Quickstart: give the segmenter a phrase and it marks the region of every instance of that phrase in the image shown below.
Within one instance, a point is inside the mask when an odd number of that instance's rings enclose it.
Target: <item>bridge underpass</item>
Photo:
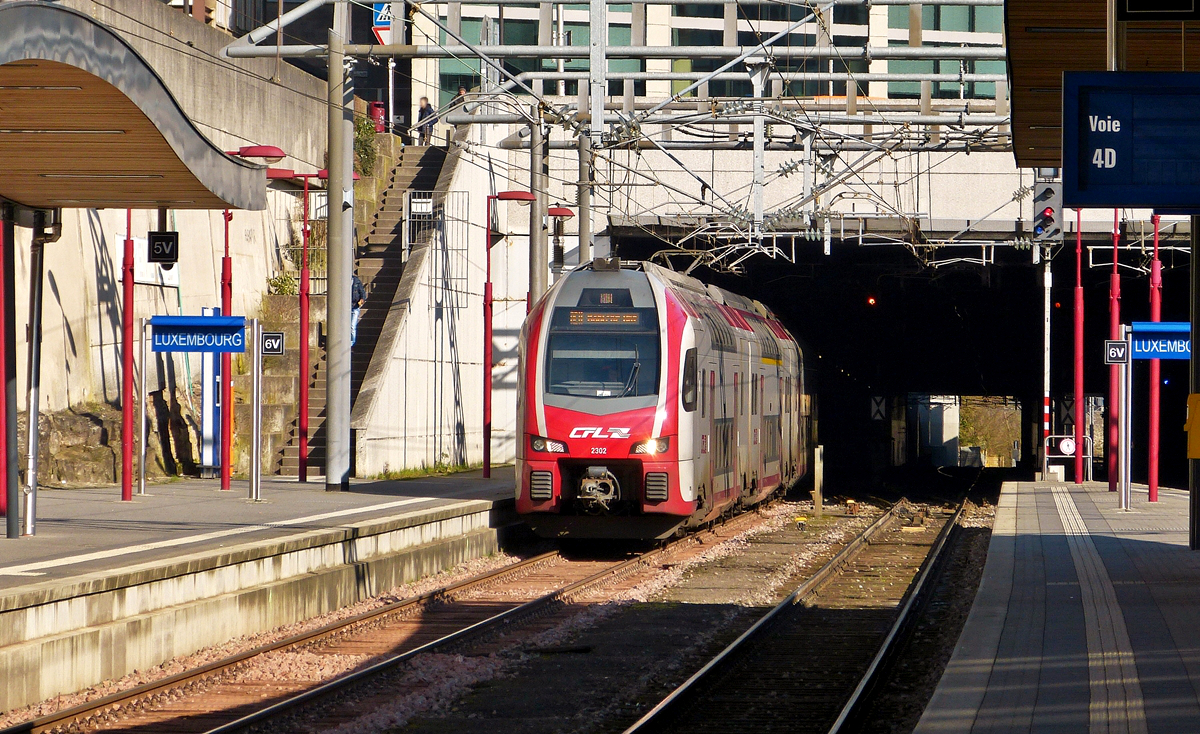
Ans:
[[[831,256],[823,256],[818,244],[795,264],[759,256],[744,261],[745,274],[736,275],[697,268],[694,276],[764,302],[819,356],[820,433],[829,472],[847,477],[864,468],[864,454],[885,462],[889,453],[870,443],[890,441],[885,424],[870,419],[871,396],[940,395],[1011,397],[1022,403],[1022,463],[1031,470],[1036,464],[1036,444],[1041,437],[1043,292],[1040,265],[1033,265],[1030,250],[998,246],[992,266],[967,264],[935,268],[924,266],[902,247],[859,247],[834,241]],[[1088,395],[1105,395],[1109,381],[1101,350],[1108,329],[1109,283],[1111,236],[1087,231],[1083,246],[1095,248],[1093,268],[1084,253],[1085,319],[1085,384]],[[1054,432],[1061,430],[1056,401],[1073,393],[1073,291],[1075,283],[1074,235],[1053,260],[1051,392],[1055,400]],[[1161,479],[1165,486],[1185,486],[1184,431],[1187,385],[1186,363],[1163,363]],[[1148,275],[1123,266],[1122,320],[1126,322],[1149,319]],[[1188,301],[1186,255],[1175,269],[1168,259],[1164,273],[1164,319],[1186,319]],[[622,258],[645,259],[664,249],[660,240],[628,234],[613,241]],[[1135,436],[1145,436],[1147,375],[1145,369],[1135,372]],[[1133,463],[1134,481],[1144,481],[1147,461],[1144,442]],[[1128,266],[1143,265],[1142,256],[1123,249],[1120,260]],[[1103,477],[1103,465],[1097,462],[1097,478]]]

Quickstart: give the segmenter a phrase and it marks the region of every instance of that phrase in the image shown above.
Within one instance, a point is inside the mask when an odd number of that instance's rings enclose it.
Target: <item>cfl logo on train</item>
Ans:
[[[626,439],[630,438],[631,432],[631,428],[610,428],[606,429],[601,427],[576,427],[570,432],[569,437],[574,439],[581,438],[610,439]]]

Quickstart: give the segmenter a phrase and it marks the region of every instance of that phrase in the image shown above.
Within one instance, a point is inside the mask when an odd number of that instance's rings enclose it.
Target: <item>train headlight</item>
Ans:
[[[533,451],[547,453],[567,453],[567,449],[566,444],[560,441],[534,436],[531,440],[531,447]]]
[[[669,446],[669,438],[657,438],[641,442],[634,445],[631,452],[632,454],[649,455],[656,455],[666,452]]]

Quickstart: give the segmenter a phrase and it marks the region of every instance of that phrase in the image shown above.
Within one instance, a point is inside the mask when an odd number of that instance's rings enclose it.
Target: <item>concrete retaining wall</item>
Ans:
[[[435,189],[438,193],[461,197],[469,225],[446,230],[469,233],[465,242],[445,242],[442,230],[412,249],[353,409],[351,425],[355,432],[355,467],[359,477],[371,477],[395,470],[443,465],[476,464],[482,460],[482,372],[483,338],[482,300],[486,257],[484,238],[475,235],[485,229],[486,197],[491,193],[489,177],[480,175],[480,164],[463,164],[472,148],[497,144],[501,127],[474,126],[458,128]],[[495,308],[496,342],[517,334],[525,312],[525,286],[510,302],[509,289],[501,290]],[[494,414],[504,417],[516,411],[516,381],[500,378],[494,386]],[[513,460],[511,441],[494,432],[492,459],[497,464]],[[501,283],[496,254],[507,249],[499,242],[493,245],[493,281]],[[500,206],[501,223],[507,222],[509,207]],[[459,289],[455,299],[446,295]],[[447,258],[462,258],[447,265]]]
[[[72,692],[243,635],[260,632],[322,614],[426,576],[463,561],[488,555],[498,550],[500,529],[511,522],[511,502],[463,501],[452,506],[352,524],[338,529],[302,533],[271,541],[238,545],[227,551],[202,553],[106,574],[96,574],[26,587],[0,597],[0,711],[27,705],[61,693]]]

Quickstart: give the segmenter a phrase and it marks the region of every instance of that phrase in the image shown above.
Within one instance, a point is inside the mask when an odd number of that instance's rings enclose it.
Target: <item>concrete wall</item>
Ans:
[[[284,64],[275,83],[275,60],[231,61],[216,55],[231,37],[155,0],[126,0],[108,7],[86,0],[66,0],[60,4],[76,8],[113,27],[149,62],[203,134],[227,151],[252,143],[278,145],[291,156],[277,165],[312,172],[324,166],[325,135],[324,82]],[[75,404],[119,399],[121,291],[120,276],[126,220],[125,210],[64,209],[61,241],[47,246],[46,261],[41,409],[58,410]],[[172,276],[179,286],[136,285],[135,308],[138,317],[160,314],[199,314],[201,307],[220,305],[220,260],[224,247],[224,226],[221,211],[170,211],[168,225],[181,233],[181,261]],[[235,212],[229,229],[234,278],[233,313],[255,316],[269,276],[279,267],[279,248],[298,240],[299,196],[291,185],[274,183],[265,212]],[[199,355],[175,355],[171,371],[162,357],[150,372],[150,388],[184,386],[189,376],[199,379]],[[17,229],[17,331],[23,333],[28,316],[30,230]],[[156,211],[134,211],[133,234],[139,240],[158,225]],[[25,409],[27,342],[18,338],[20,409]],[[138,259],[145,259],[144,243],[138,243]]]
[[[45,410],[59,410],[79,403],[120,400],[120,382],[122,295],[121,270],[126,229],[126,212],[117,210],[65,210],[62,239],[46,246],[43,312],[43,356],[40,407]],[[222,212],[171,211],[168,221],[181,233],[181,259],[171,276],[179,287],[138,283],[135,287],[135,316],[140,318],[160,314],[199,314],[202,307],[220,305],[219,289],[224,239]],[[289,214],[297,203],[291,194],[274,192],[268,196],[269,208],[262,212],[235,212],[229,227],[234,278],[233,313],[256,316],[267,279],[278,264],[278,247],[291,239]],[[152,356],[149,389],[184,387],[188,377],[199,380],[199,355],[177,355],[168,363],[166,356]],[[17,229],[18,334],[27,322],[31,231]],[[156,212],[134,211],[133,226],[137,259],[144,261],[146,231],[158,228]],[[27,341],[18,338],[18,372],[19,406],[25,408]],[[146,273],[158,273],[157,266],[147,266]]]
[[[497,552],[501,529],[512,522],[510,504],[467,500],[453,506],[355,523],[337,530],[310,531],[272,541],[238,545],[216,552],[185,555],[172,560],[25,587],[0,595],[0,706],[2,712],[158,665],[178,655],[333,611],[468,560]]]
[[[431,241],[412,251],[354,410],[352,425],[356,432],[356,475],[373,476],[396,470],[444,465],[476,464],[482,460],[482,368],[483,346],[482,295],[486,266],[483,231],[489,178],[481,175],[474,159],[460,148],[458,154],[449,156],[436,191],[460,198],[457,206],[468,216],[467,226],[450,230],[466,235],[466,261],[455,266],[465,272],[465,291],[452,298],[445,293],[448,284],[442,264],[446,245],[445,232],[436,233]],[[496,311],[504,311],[496,322],[499,333],[516,333],[521,323],[510,316],[507,291],[501,289]],[[460,142],[461,146],[489,145],[496,130],[474,126]],[[511,460],[511,450],[506,459],[497,453],[496,462]],[[493,257],[503,250],[499,244],[493,248]],[[522,296],[520,314],[523,320],[525,300]],[[509,402],[507,397],[498,398],[500,405]]]
[[[234,40],[228,33],[206,26],[158,0],[124,0],[102,4],[88,0],[61,0],[58,4],[78,9],[117,31],[154,68],[189,117],[214,144],[230,151],[241,145],[257,144],[276,145],[290,155],[279,166],[305,171],[324,168],[327,83],[284,63],[277,68],[274,59],[240,60],[220,58],[219,50]]]

